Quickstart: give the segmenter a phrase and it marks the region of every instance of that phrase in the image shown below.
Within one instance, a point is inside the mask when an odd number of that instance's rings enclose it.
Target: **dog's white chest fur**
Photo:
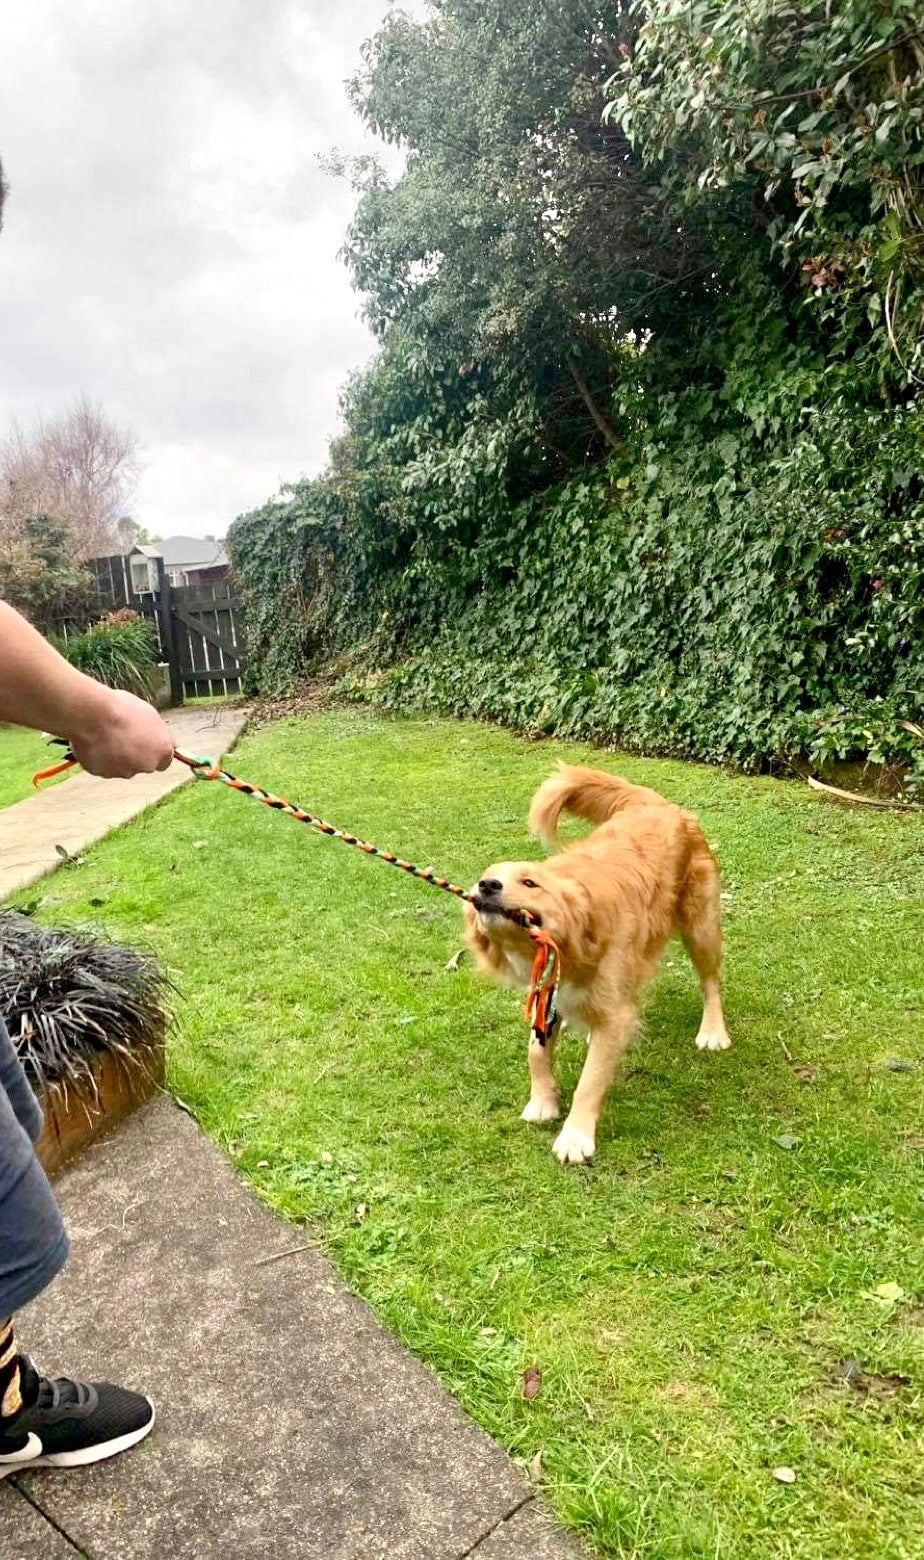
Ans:
[[[526,954],[517,950],[505,954],[511,982],[520,986],[528,987],[531,981],[532,959]]]

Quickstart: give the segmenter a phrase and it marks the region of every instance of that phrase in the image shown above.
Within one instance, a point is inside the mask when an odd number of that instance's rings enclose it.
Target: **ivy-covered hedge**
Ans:
[[[432,576],[433,636],[414,637],[399,664],[372,646],[372,674],[353,676],[352,689],[393,707],[417,703],[461,714],[472,713],[548,732],[607,738],[631,747],[756,766],[797,754],[894,761],[924,770],[924,745],[902,722],[920,722],[924,696],[924,508],[918,471],[924,470],[924,421],[917,412],[871,415],[822,441],[815,417],[789,448],[756,467],[741,462],[741,443],[727,433],[707,444],[659,443],[633,471],[621,471],[616,463],[512,512],[506,535],[483,537],[473,553],[465,585],[445,569]]]
[[[528,729],[613,740],[632,748],[761,766],[797,754],[889,761],[923,770],[924,745],[906,723],[920,723],[924,696],[924,417],[915,403],[888,411],[851,407],[841,395],[794,418],[783,439],[770,439],[762,423],[769,403],[765,394],[757,418],[727,416],[717,434],[711,405],[661,401],[658,433],[631,464],[617,458],[560,487],[520,503],[463,549],[435,527],[388,561],[368,549],[368,538],[320,513],[324,492],[309,484],[284,506],[239,521],[231,539],[237,567],[252,599],[263,602],[257,621],[266,649],[259,664],[265,686],[289,685],[311,664],[345,650],[351,659],[345,690],[395,709],[412,705],[500,720]]]

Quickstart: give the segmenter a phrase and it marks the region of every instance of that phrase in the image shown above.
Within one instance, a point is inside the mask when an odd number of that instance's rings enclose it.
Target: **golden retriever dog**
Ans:
[[[465,907],[467,941],[483,971],[503,984],[528,987],[534,948],[526,931],[499,913],[504,909],[526,908],[557,943],[561,954],[560,1018],[589,1031],[588,1055],[569,1112],[552,1148],[562,1163],[581,1163],[593,1156],[598,1119],[616,1067],[635,1028],[639,995],[656,970],[672,931],[678,931],[700,979],[704,1013],[695,1044],[702,1050],[719,1051],[730,1045],[722,1007],[719,980],[721,941],[719,881],[716,863],[694,816],[652,791],[604,771],[563,764],[536,792],[529,813],[529,829],[549,846],[556,842],[559,816],[565,810],[598,825],[588,836],[542,861],[507,861],[488,866]],[[531,1034],[528,1056],[531,1093],[521,1117],[535,1123],[559,1118],[558,1090],[553,1070],[554,1031],[543,1041]]]

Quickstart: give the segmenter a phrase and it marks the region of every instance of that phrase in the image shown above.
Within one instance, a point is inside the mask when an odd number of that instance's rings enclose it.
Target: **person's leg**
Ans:
[[[0,1019],[0,1324],[48,1286],[64,1263],[68,1250],[66,1233],[46,1177],[34,1154],[33,1142],[38,1136],[43,1122],[40,1109],[22,1069],[4,1025]]]
[[[37,1141],[42,1129],[43,1121],[41,1110],[21,1064],[2,1018],[0,1018],[0,1087],[6,1094],[15,1116],[33,1143]]]
[[[50,1381],[40,1376],[30,1359],[18,1351],[13,1315],[48,1286],[63,1265],[68,1253],[67,1236],[47,1179],[32,1146],[41,1129],[42,1115],[17,1059],[5,1028],[0,1020],[0,1478],[19,1469],[34,1466],[76,1466],[101,1460],[140,1441],[154,1425],[154,1410],[147,1397],[105,1384],[83,1384],[64,1379]]]

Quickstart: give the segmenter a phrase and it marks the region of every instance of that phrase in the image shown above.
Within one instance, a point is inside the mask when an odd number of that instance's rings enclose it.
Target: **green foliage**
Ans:
[[[293,682],[313,661],[347,655],[347,688],[395,707],[412,702],[509,721],[525,729],[592,735],[634,747],[762,766],[803,754],[895,763],[920,787],[924,693],[924,419],[912,375],[922,337],[918,288],[921,73],[909,7],[751,5],[655,0],[628,13],[616,3],[562,7],[439,0],[423,25],[395,13],[370,46],[355,96],[370,125],[408,149],[406,173],[393,186],[368,162],[355,171],[362,196],[346,254],[382,348],[343,393],[344,430],[324,476],[238,523],[231,542],[256,623],[253,674],[271,688]]]
[[[80,632],[55,639],[56,647],[72,665],[110,687],[127,690],[143,697],[150,697],[153,691],[159,655],[156,634],[150,622],[127,610],[122,610]]]
[[[279,499],[238,518],[229,530],[227,541],[229,556],[246,614],[248,649],[245,691],[286,692],[327,643],[328,581],[334,556],[335,532],[328,515],[329,499],[325,484],[306,482],[283,489]]]
[[[633,7],[641,23],[634,49],[610,81],[607,117],[618,124],[647,162],[663,166],[689,209],[711,203],[717,190],[736,187],[753,194],[770,237],[785,262],[798,262],[819,314],[835,328],[844,345],[864,332],[865,319],[876,335],[871,349],[896,355],[899,363],[882,366],[915,381],[924,367],[924,43],[918,0],[793,3],[786,0],[644,0]]]
[[[81,613],[92,595],[94,584],[90,574],[74,562],[71,530],[64,522],[51,515],[37,515],[26,520],[20,531],[0,544],[0,596],[21,612],[41,631],[46,632],[67,616]]]
[[[415,642],[410,656],[383,678],[354,677],[352,689],[391,707],[418,701],[452,713],[471,712],[541,732],[590,735],[636,748],[757,765],[803,751],[819,762],[832,755],[911,764],[910,786],[924,782],[924,744],[899,723],[919,720],[924,700],[924,507],[915,474],[924,455],[924,425],[902,412],[867,414],[866,426],[845,422],[838,402],[807,421],[801,436],[770,454],[746,434],[691,438],[690,421],[662,402],[661,436],[631,469],[615,463],[511,512],[504,536],[484,534],[469,559],[468,582],[436,577],[444,625],[432,643]]]

